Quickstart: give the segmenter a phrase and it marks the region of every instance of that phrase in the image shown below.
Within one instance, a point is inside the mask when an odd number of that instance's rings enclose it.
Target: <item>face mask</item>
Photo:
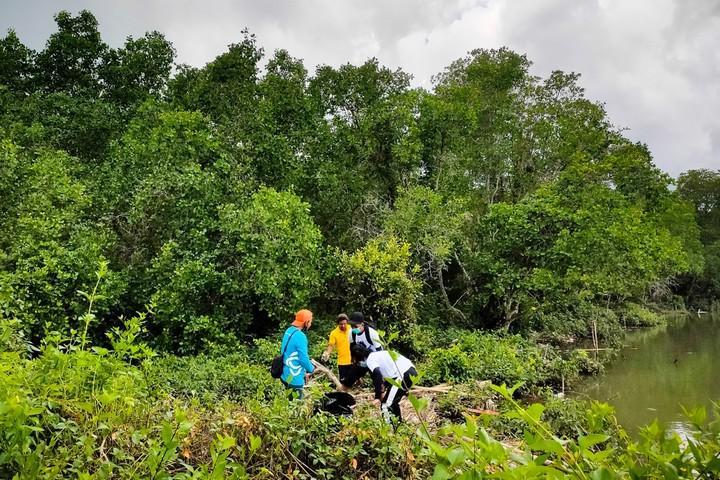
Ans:
[[[361,361],[357,363],[360,365],[358,366],[365,368],[367,367],[366,361]]]
[[[352,331],[352,333],[357,335],[361,333],[359,329],[357,328],[353,328]]]

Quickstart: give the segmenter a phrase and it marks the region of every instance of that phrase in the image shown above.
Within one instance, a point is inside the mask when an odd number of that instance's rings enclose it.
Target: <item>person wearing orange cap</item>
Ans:
[[[281,381],[287,388],[297,392],[299,398],[303,398],[303,391],[306,380],[314,371],[314,367],[309,357],[307,336],[304,332],[309,329],[312,324],[313,315],[310,310],[304,309],[298,311],[295,315],[295,319],[289,328],[285,331],[281,346],[281,350],[283,358],[283,372],[281,376]]]

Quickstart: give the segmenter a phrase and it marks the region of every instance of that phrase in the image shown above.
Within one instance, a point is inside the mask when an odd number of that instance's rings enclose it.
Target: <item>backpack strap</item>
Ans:
[[[284,358],[291,339],[293,335],[299,331],[301,330],[297,329],[293,332],[292,332],[287,341],[285,347],[282,352],[281,355],[284,363]]]
[[[375,347],[370,335],[370,327],[367,325],[365,325],[365,337],[367,341],[370,346]]]

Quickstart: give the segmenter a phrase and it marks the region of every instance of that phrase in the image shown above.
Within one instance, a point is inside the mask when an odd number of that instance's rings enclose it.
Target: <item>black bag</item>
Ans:
[[[324,396],[315,406],[314,412],[316,413],[322,411],[337,416],[348,416],[352,415],[356,402],[353,396],[345,392],[339,392],[327,392]]]
[[[291,339],[293,335],[300,330],[297,330],[291,334],[281,354],[273,358],[272,363],[271,361],[270,371],[272,378],[279,379],[282,375],[283,370],[284,356]]]

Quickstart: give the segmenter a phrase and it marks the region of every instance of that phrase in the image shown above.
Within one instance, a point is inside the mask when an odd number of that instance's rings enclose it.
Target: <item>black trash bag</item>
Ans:
[[[356,404],[354,397],[348,393],[344,392],[334,391],[325,394],[323,398],[316,405],[315,410],[316,412],[321,411],[337,416],[350,416],[353,412],[353,408]]]

